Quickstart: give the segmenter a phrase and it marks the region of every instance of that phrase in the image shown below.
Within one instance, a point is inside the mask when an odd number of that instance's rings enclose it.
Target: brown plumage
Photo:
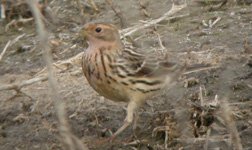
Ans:
[[[84,26],[80,34],[85,37],[89,45],[84,54],[82,64],[83,71],[86,78],[95,91],[96,91],[101,95],[116,102],[123,101],[128,103],[127,114],[123,126],[117,130],[113,137],[114,137],[120,133],[131,124],[134,118],[134,114],[139,106],[140,106],[149,98],[162,89],[176,77],[179,71],[180,72],[182,67],[174,63],[166,61],[165,59],[161,59],[151,52],[144,52],[143,50],[126,48],[121,41],[119,33],[116,27],[110,24],[100,23],[89,23]]]

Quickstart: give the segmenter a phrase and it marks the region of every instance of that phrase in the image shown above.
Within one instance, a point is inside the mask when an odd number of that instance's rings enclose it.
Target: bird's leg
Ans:
[[[139,117],[139,114],[137,110],[136,110],[134,114],[133,128],[133,132],[135,132],[135,130],[136,130]]]
[[[136,131],[139,117],[139,112],[136,110],[134,114],[133,127],[132,126],[133,133],[133,137],[136,138],[137,138],[137,129]]]
[[[134,114],[137,108],[138,108],[138,104],[134,101],[130,101],[127,107],[127,115],[124,121],[124,124],[112,135],[112,139],[113,139],[119,134],[123,131],[130,125],[132,124],[134,118]]]

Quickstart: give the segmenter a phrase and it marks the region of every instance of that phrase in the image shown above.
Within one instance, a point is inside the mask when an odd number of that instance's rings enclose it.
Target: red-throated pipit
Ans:
[[[79,33],[87,39],[89,46],[84,53],[82,64],[83,71],[89,83],[93,88],[97,92],[104,97],[116,102],[122,101],[128,103],[127,110],[127,115],[124,124],[114,133],[113,138],[120,133],[132,123],[134,118],[134,114],[139,106],[140,106],[149,98],[162,89],[177,76],[182,67],[176,64],[160,58],[152,54],[142,51],[144,50],[126,48],[121,41],[119,33],[117,29],[114,25],[102,23],[87,23]]]

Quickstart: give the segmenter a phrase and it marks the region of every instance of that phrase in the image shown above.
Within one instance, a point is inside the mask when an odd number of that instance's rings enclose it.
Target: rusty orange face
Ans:
[[[120,37],[119,33],[117,29],[114,25],[101,23],[89,23],[85,25],[84,26],[80,33],[88,42],[92,42],[94,40],[101,40],[106,42],[110,42],[115,41],[119,39],[120,39]]]

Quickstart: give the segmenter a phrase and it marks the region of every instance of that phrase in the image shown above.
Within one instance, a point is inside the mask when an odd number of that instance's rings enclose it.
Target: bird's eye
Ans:
[[[97,33],[101,32],[103,30],[99,27],[98,26],[95,30]]]

